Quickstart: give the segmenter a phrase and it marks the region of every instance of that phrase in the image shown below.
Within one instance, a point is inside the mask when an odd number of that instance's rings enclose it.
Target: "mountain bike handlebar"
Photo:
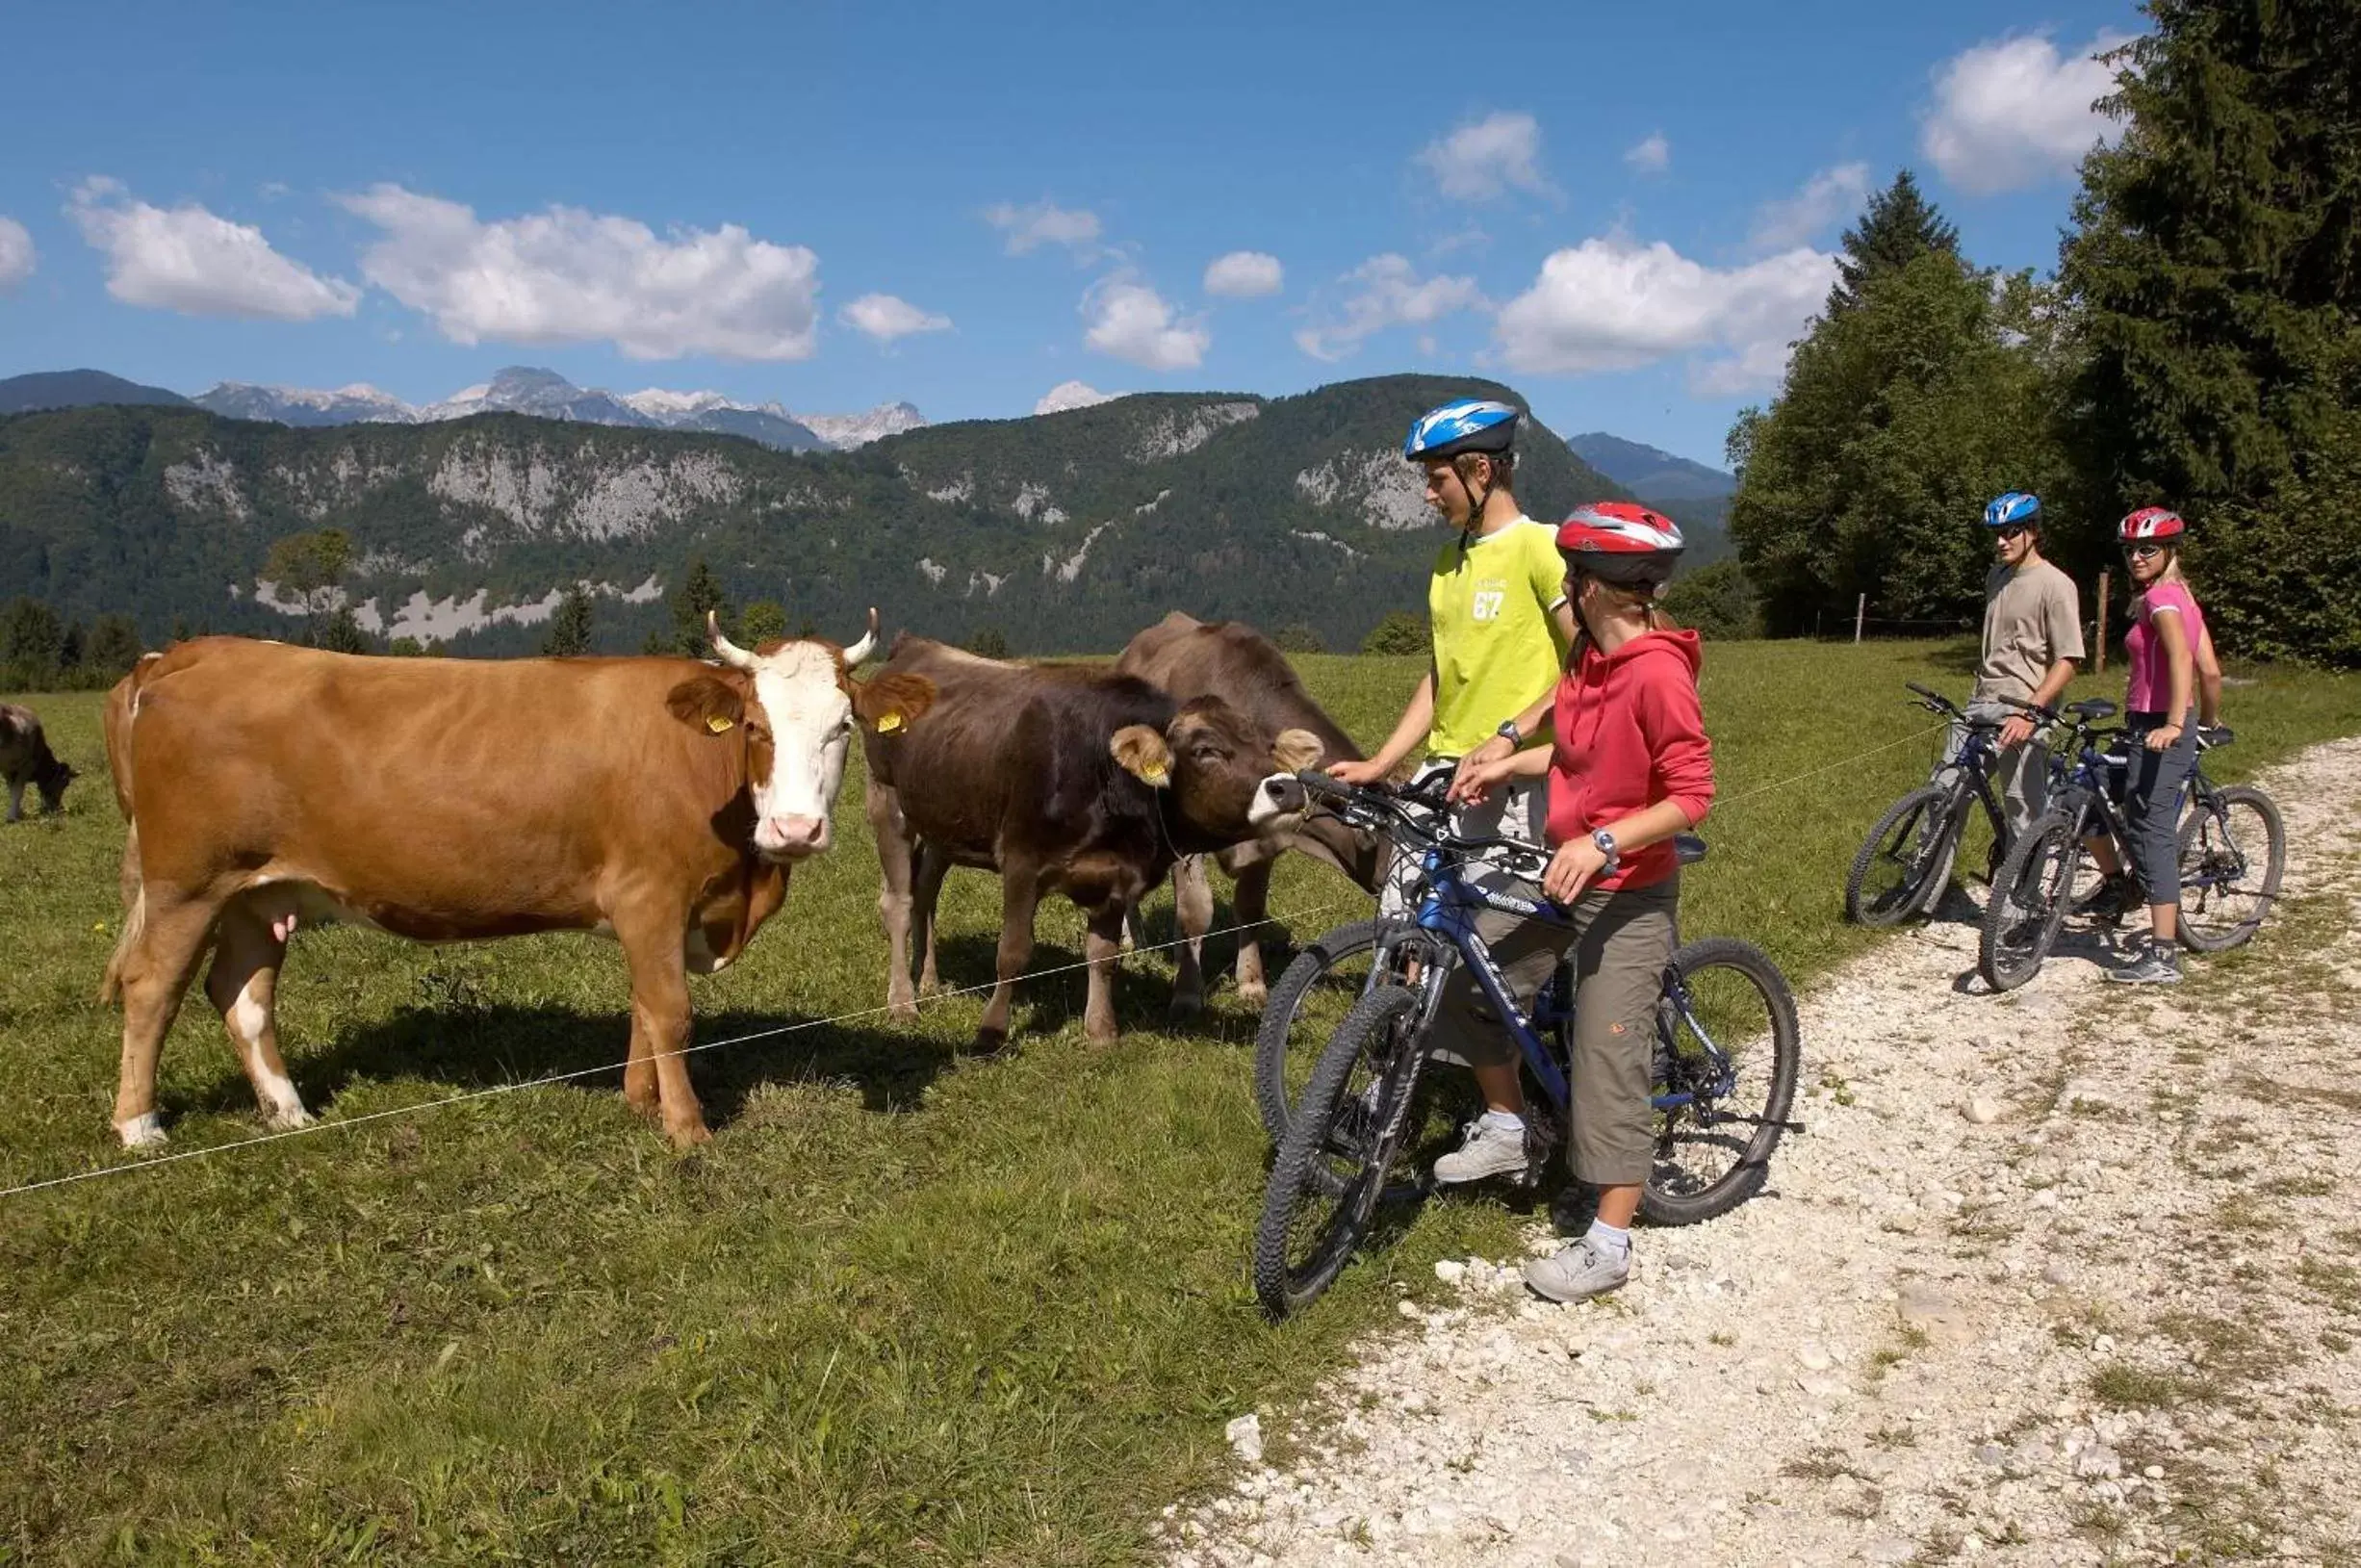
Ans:
[[[1497,856],[1525,862],[1534,876],[1547,863],[1551,851],[1520,839],[1492,835],[1460,835],[1438,823],[1421,820],[1411,809],[1439,813],[1443,806],[1431,797],[1434,790],[1394,790],[1382,785],[1354,786],[1321,772],[1308,770],[1296,775],[1308,795],[1336,807],[1347,820],[1373,831],[1393,831],[1426,847],[1477,856]],[[1707,857],[1707,840],[1693,833],[1681,833],[1671,839],[1679,864],[1693,864]]]

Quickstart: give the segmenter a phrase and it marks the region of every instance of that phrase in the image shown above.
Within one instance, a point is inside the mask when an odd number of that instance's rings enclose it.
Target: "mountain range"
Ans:
[[[1637,496],[1651,501],[1673,501],[1725,498],[1734,493],[1737,483],[1734,475],[1602,431],[1569,437],[1568,445],[1578,456]]]
[[[295,609],[260,573],[274,539],[329,527],[351,538],[346,600],[366,629],[500,654],[530,650],[565,589],[583,583],[597,596],[597,645],[626,652],[670,620],[665,592],[702,558],[734,601],[777,600],[796,624],[849,636],[874,603],[892,624],[957,640],[992,627],[1021,652],[1106,651],[1171,609],[1312,630],[1330,647],[1350,648],[1389,610],[1422,610],[1427,566],[1447,542],[1399,451],[1400,431],[1424,408],[1471,392],[1521,401],[1509,388],[1409,374],[1343,382],[1286,398],[1241,393],[1142,394],[1046,416],[930,425],[880,436],[850,451],[791,452],[654,424],[662,402],[614,400],[644,424],[489,411],[415,423],[382,420],[310,427],[226,418],[200,407],[110,405],[0,418],[0,598],[31,594],[75,618],[130,610],[152,640],[174,627],[285,633]],[[1531,515],[1548,519],[1585,500],[1629,495],[1537,424],[1518,468],[1518,490]]]
[[[919,410],[906,401],[890,402],[860,414],[793,414],[776,402],[749,403],[708,391],[683,393],[654,388],[623,395],[578,387],[552,371],[509,366],[491,378],[433,403],[414,405],[363,382],[329,391],[224,381],[192,398],[92,371],[43,373],[0,379],[0,413],[97,404],[192,404],[226,417],[313,428],[360,423],[421,424],[466,418],[479,413],[507,412],[548,419],[644,428],[680,429],[743,436],[783,451],[847,450],[927,424]]]

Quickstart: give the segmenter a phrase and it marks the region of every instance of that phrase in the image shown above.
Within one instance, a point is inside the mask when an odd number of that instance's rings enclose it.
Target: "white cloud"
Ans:
[[[1625,151],[1624,160],[1629,167],[1639,173],[1652,174],[1663,172],[1669,166],[1670,158],[1669,141],[1659,130]]]
[[[20,222],[0,215],[0,290],[12,289],[32,276],[36,269],[37,252],[29,232]]]
[[[1021,207],[1004,202],[986,210],[986,220],[1004,234],[1006,251],[1012,255],[1023,255],[1047,243],[1064,245],[1085,261],[1097,254],[1102,228],[1098,217],[1088,210],[1065,210],[1046,200]]]
[[[1767,202],[1758,209],[1749,235],[1749,244],[1758,251],[1783,250],[1809,242],[1835,222],[1858,213],[1865,200],[1868,172],[1866,164],[1857,162],[1832,167],[1814,174],[1794,196]]]
[[[1971,193],[1988,193],[2025,187],[2070,174],[2095,143],[2113,139],[2117,127],[2092,108],[2093,102],[2115,90],[2114,69],[2094,57],[2127,41],[2123,35],[2103,32],[2083,51],[2066,57],[2044,36],[2022,36],[1976,45],[1952,58],[1935,72],[1935,102],[1924,117],[1921,149],[1950,182]]]
[[[336,198],[384,233],[362,256],[363,274],[403,303],[431,317],[445,337],[469,346],[488,339],[539,346],[608,341],[632,359],[659,359],[701,353],[744,360],[791,360],[808,357],[815,347],[819,259],[809,248],[757,240],[743,226],[677,230],[665,239],[635,219],[560,206],[514,218],[482,222],[469,206],[381,183],[365,193]]]
[[[1194,321],[1176,321],[1170,305],[1152,288],[1118,274],[1102,280],[1085,294],[1081,308],[1089,326],[1084,343],[1092,349],[1155,371],[1196,367],[1211,343],[1210,334]]]
[[[1497,199],[1512,187],[1534,193],[1549,194],[1553,189],[1539,168],[1540,135],[1536,119],[1527,113],[1499,112],[1463,126],[1421,150],[1415,161],[1435,175],[1442,194],[1451,199],[1477,202]]]
[[[1775,382],[1785,362],[1787,347],[1823,300],[1835,276],[1835,257],[1802,246],[1736,269],[1717,270],[1688,259],[1661,242],[1644,247],[1617,238],[1595,238],[1550,255],[1533,286],[1501,310],[1495,331],[1506,365],[1519,372],[1576,374],[1634,369],[1679,354],[1718,350],[1722,356],[1700,364],[1691,377],[1698,390],[1719,397]]]
[[[117,180],[91,177],[75,190],[67,209],[89,244],[106,254],[109,295],[126,303],[196,315],[298,321],[355,313],[361,291],[344,279],[324,278],[274,250],[258,228],[225,219],[193,203],[167,210],[136,199]]]
[[[839,320],[885,345],[907,335],[949,329],[952,323],[948,317],[927,312],[896,296],[873,292],[853,301],[838,312]]]
[[[1052,388],[1037,401],[1032,413],[1039,416],[1087,407],[1111,400],[1121,395],[1102,392],[1077,379],[1069,379]]]
[[[1240,250],[1225,254],[1209,265],[1203,278],[1203,290],[1210,296],[1234,298],[1259,297],[1278,292],[1283,284],[1283,267],[1277,258],[1262,252]]]
[[[1349,290],[1333,319],[1305,327],[1295,334],[1296,345],[1308,355],[1327,362],[1343,358],[1373,334],[1397,325],[1426,325],[1452,312],[1481,308],[1487,303],[1473,277],[1441,275],[1421,279],[1410,260],[1397,253],[1386,253],[1371,258],[1341,280]]]

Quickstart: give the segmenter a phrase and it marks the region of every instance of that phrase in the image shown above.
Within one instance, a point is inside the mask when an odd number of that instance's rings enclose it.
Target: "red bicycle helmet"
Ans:
[[[1604,501],[1578,507],[1556,531],[1556,544],[1572,568],[1620,585],[1656,585],[1668,580],[1685,545],[1677,523],[1635,502]]]
[[[2125,544],[2140,542],[2166,542],[2175,540],[2186,530],[2185,522],[2179,515],[2165,507],[2153,506],[2137,510],[2123,517],[2118,526],[2119,541]]]

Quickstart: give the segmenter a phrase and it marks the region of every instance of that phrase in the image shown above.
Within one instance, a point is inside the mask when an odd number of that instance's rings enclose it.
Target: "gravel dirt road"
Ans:
[[[2361,1562],[2361,739],[2317,747],[2265,779],[2289,821],[2288,890],[2260,938],[2236,955],[2191,962],[2181,988],[2129,991],[2102,981],[2112,951],[2076,934],[2025,990],[1995,999],[1972,983],[1975,933],[1956,893],[1941,921],[1892,939],[1804,998],[1805,1091],[1766,1195],[1721,1222],[1638,1236],[1639,1274],[1617,1298],[1566,1309],[1528,1298],[1508,1260],[1470,1260],[1311,1409],[1259,1413],[1274,1466],[1244,1460],[1232,1490],[1168,1510],[1158,1544],[1172,1567],[1389,1563],[1587,1568],[1594,1564]]]

